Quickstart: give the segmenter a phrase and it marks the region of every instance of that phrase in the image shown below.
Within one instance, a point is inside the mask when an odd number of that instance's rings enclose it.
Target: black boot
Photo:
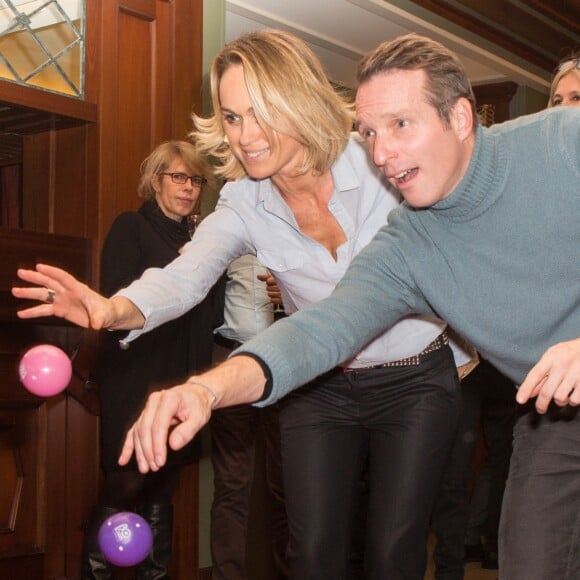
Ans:
[[[98,535],[100,526],[106,519],[119,511],[113,508],[96,506],[92,509],[85,533],[82,561],[81,574],[81,580],[109,580],[113,578],[113,568],[105,559],[100,549],[98,542]]]
[[[172,504],[153,504],[140,507],[138,512],[150,525],[153,537],[153,544],[151,552],[143,562],[138,565],[136,576],[137,580],[170,580],[170,569],[172,550],[173,508]]]

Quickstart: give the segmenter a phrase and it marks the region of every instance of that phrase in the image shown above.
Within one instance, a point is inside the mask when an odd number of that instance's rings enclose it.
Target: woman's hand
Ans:
[[[30,287],[12,287],[12,293],[16,298],[39,301],[41,304],[18,311],[19,318],[26,319],[49,316],[55,316],[63,318],[82,327],[97,329],[114,327],[116,315],[112,301],[103,297],[62,269],[39,263],[34,270],[20,269],[17,272],[19,279],[34,285]]]

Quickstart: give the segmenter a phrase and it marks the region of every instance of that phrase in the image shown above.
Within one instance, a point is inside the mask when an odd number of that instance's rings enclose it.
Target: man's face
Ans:
[[[467,99],[459,99],[452,110],[450,126],[446,126],[424,96],[425,72],[421,70],[395,70],[375,76],[360,86],[356,98],[357,129],[368,144],[370,153],[374,162],[395,187],[399,189],[407,202],[416,207],[428,207],[447,197],[457,185],[467,170],[473,147],[471,108]]]

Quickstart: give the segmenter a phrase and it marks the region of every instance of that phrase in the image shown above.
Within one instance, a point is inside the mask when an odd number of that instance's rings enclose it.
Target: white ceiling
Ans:
[[[280,28],[293,32],[307,41],[321,60],[331,80],[346,86],[353,86],[357,62],[368,51],[382,42],[398,35],[413,31],[431,36],[455,51],[463,61],[473,85],[511,80],[519,84],[527,85],[546,93],[549,88],[549,80],[545,72],[495,45],[418,7],[407,0],[394,0],[390,2],[382,0],[226,0],[226,41],[232,40],[244,32],[266,28]]]

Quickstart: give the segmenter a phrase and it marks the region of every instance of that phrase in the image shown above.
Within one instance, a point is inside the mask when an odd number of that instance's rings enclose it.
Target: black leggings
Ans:
[[[116,471],[106,472],[99,505],[124,510],[131,510],[140,505],[163,504],[171,503],[173,494],[178,482],[180,466],[166,466],[159,471],[142,474],[137,471]]]
[[[367,510],[365,567],[367,580],[423,580],[425,573],[427,536],[430,513],[440,477],[457,427],[459,412],[459,383],[451,351],[445,347],[426,356],[419,366],[354,371],[347,373],[337,370],[321,377],[312,384],[287,396],[283,401],[280,419],[282,443],[284,486],[290,533],[288,559],[291,580],[341,579],[346,577],[353,536],[353,521],[359,501],[360,483],[364,465],[368,461],[369,493]]]

